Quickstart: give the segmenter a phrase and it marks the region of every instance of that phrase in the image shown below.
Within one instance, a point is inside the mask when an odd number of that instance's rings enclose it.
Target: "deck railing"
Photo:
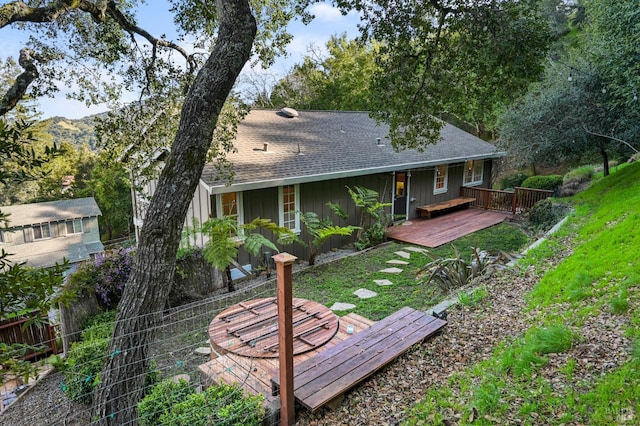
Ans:
[[[539,201],[547,198],[553,196],[553,191],[518,187],[514,188],[514,191],[495,190],[477,187],[461,187],[460,192],[461,197],[475,198],[475,202],[471,203],[472,206],[476,206],[488,210],[504,211],[514,213],[522,213],[528,211]]]
[[[43,355],[52,354],[57,354],[58,350],[53,326],[47,323],[35,323],[25,324],[30,320],[25,318],[8,321],[0,321],[0,341],[8,345],[16,343],[25,344],[35,348],[26,351],[23,359],[28,360]]]

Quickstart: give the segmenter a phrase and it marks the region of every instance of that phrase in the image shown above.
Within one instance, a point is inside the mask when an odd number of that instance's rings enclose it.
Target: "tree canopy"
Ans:
[[[636,89],[639,82],[635,58],[640,57],[640,46],[638,38],[638,20],[640,16],[634,1],[609,2],[598,0],[584,1],[585,19],[579,22],[580,30],[576,41],[552,57],[542,81],[531,86],[527,94],[503,113],[500,119],[500,143],[518,159],[520,166],[545,165],[569,162],[591,161],[596,156],[600,156],[606,175],[610,156],[625,157],[637,151],[640,126]]]

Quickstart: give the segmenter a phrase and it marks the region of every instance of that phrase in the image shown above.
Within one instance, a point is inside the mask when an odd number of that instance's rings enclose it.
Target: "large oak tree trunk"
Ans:
[[[256,31],[256,24],[247,0],[217,0],[219,23],[218,40],[209,57],[193,83],[186,97],[181,114],[180,125],[172,146],[171,154],[160,176],[157,189],[150,203],[143,226],[134,265],[120,304],[114,332],[109,349],[107,362],[94,395],[93,418],[99,425],[138,424],[136,406],[142,395],[145,374],[149,361],[148,347],[154,336],[154,329],[161,319],[161,314],[172,283],[181,231],[189,205],[201,175],[220,111],[240,71],[249,58]]]

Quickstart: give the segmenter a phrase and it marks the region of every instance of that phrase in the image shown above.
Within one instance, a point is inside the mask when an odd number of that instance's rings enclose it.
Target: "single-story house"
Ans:
[[[459,197],[461,186],[490,186],[493,160],[505,156],[495,146],[452,125],[444,124],[439,143],[426,147],[422,152],[411,149],[397,152],[390,143],[387,126],[379,125],[364,112],[320,111],[297,111],[286,108],[282,110],[253,109],[239,125],[234,145],[236,150],[228,156],[235,173],[232,185],[219,178],[214,165],[205,166],[185,223],[191,225],[195,218],[201,223],[212,217],[235,214],[241,223],[247,223],[258,217],[269,219],[302,234],[299,212],[315,212],[322,217],[330,216],[337,225],[358,225],[358,213],[346,187],[362,186],[377,191],[384,202],[393,204],[389,212],[395,220],[416,218],[416,207]],[[328,201],[340,204],[350,215],[349,224],[337,219],[326,205]],[[303,259],[306,254],[306,249],[294,244],[283,249]],[[141,225],[144,213],[134,199],[136,227]],[[326,245],[325,250],[345,244],[345,239],[337,238]],[[147,185],[147,194],[153,194],[155,181]],[[250,259],[245,252],[239,260],[248,264]],[[205,237],[201,236],[198,243],[203,245]],[[258,260],[252,258],[255,267]]]
[[[93,197],[87,198],[71,199],[0,207],[0,211],[10,215],[8,228],[0,230],[0,248],[12,255],[8,258],[12,263],[26,262],[28,266],[43,268],[51,267],[67,258],[71,265],[93,258],[95,254],[104,252],[104,247],[100,239],[98,220],[101,212]]]

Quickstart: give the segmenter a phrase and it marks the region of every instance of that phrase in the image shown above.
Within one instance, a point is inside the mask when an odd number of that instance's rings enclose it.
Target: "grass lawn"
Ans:
[[[302,271],[294,276],[293,296],[316,301],[326,306],[330,306],[336,302],[350,303],[356,305],[355,309],[341,312],[343,314],[354,312],[372,320],[377,321],[406,306],[421,310],[431,307],[450,295],[445,294],[434,284],[426,284],[416,279],[416,272],[430,261],[430,257],[422,253],[407,251],[410,255],[410,259],[404,259],[394,253],[411,245],[393,242],[328,264],[321,265]],[[453,242],[464,258],[469,259],[474,246],[490,251],[518,252],[528,243],[526,235],[516,227],[506,224],[500,224],[477,232]],[[360,299],[352,293],[361,288],[369,289],[378,293],[376,297],[365,299]],[[450,243],[430,251],[440,256],[450,256],[453,251]],[[397,266],[404,271],[397,274],[378,272],[382,269]],[[392,265],[385,262],[392,259],[405,260],[410,265]],[[379,286],[373,280],[392,280],[393,285]]]

